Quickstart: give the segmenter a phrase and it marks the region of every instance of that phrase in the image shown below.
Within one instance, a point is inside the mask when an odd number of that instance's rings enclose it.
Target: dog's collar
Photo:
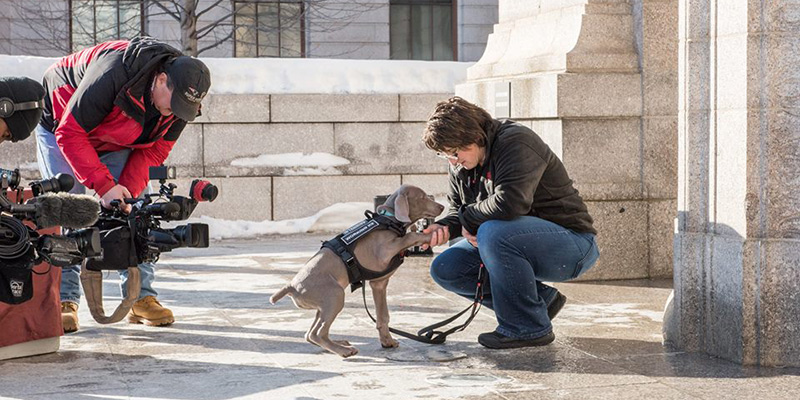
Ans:
[[[394,213],[385,208],[380,210],[379,210],[378,214],[381,215],[389,217],[395,217]]]

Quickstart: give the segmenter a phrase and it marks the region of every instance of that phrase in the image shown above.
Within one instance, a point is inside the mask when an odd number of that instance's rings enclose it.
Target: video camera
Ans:
[[[169,229],[160,227],[162,222],[187,220],[198,204],[204,201],[214,201],[219,193],[217,187],[207,181],[195,179],[191,184],[188,197],[174,195],[175,184],[167,183],[167,179],[175,179],[175,170],[171,167],[150,167],[150,179],[160,181],[160,191],[156,194],[147,194],[137,199],[124,199],[124,203],[131,205],[131,212],[126,214],[122,211],[121,202],[117,200],[111,202],[112,209],[101,211],[96,227],[100,230],[102,248],[107,250],[103,259],[86,260],[86,268],[93,271],[110,270],[122,270],[134,265],[145,262],[157,262],[161,253],[184,247],[206,248],[209,244],[208,224],[192,223]]]
[[[20,188],[20,171],[0,169],[0,301],[12,304],[18,304],[30,299],[32,295],[32,268],[42,262],[61,267],[80,263],[87,259],[101,255],[100,237],[96,228],[78,229],[93,225],[97,218],[100,204],[89,196],[75,195],[66,193],[48,194],[69,191],[75,183],[70,175],[60,174],[53,178],[29,182],[29,186],[34,197],[22,204],[24,188]],[[35,224],[38,229],[58,226],[74,229],[62,235],[40,235],[29,223]],[[8,191],[16,192],[16,202],[9,200]]]

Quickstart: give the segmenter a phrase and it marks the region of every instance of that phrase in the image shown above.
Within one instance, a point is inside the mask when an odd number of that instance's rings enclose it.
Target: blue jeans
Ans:
[[[594,265],[599,256],[594,234],[574,232],[559,225],[536,217],[525,216],[509,221],[492,220],[484,223],[479,227],[477,235],[478,247],[474,247],[465,239],[447,249],[431,263],[431,277],[440,285],[447,290],[472,300],[474,296],[480,263],[484,263],[489,280],[483,291],[485,295],[483,305],[495,311],[498,323],[497,332],[505,336],[522,339],[538,338],[552,332],[552,326],[547,314],[547,304],[556,294],[556,290],[540,281],[561,282],[576,278]]]
[[[39,169],[43,179],[52,177],[59,173],[64,173],[75,176],[57,144],[55,135],[39,124],[35,130],[37,145],[37,158]],[[81,295],[80,288],[80,264],[62,268],[62,278],[60,290],[61,301],[69,301],[79,303]],[[126,163],[131,150],[127,149],[106,154],[100,157],[100,161],[106,165],[113,177],[118,179]],[[139,267],[141,279],[141,286],[140,299],[146,296],[157,296],[157,292],[152,287],[155,265],[151,263],[141,263]],[[123,298],[127,296],[126,284],[128,275],[127,271],[119,271],[121,281],[120,285]],[[69,193],[80,194],[86,194],[86,188],[76,180],[75,185]],[[146,189],[144,193],[150,192]]]

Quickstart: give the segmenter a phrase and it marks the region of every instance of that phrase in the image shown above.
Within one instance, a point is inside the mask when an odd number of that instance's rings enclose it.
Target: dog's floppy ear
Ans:
[[[398,221],[406,223],[410,223],[411,221],[409,215],[409,206],[407,197],[405,193],[401,193],[396,196],[394,200],[394,207],[395,217]]]

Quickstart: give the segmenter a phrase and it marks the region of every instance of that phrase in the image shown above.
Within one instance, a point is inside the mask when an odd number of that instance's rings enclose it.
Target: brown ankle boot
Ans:
[[[75,302],[65,301],[61,303],[61,317],[64,333],[69,333],[77,331],[79,328],[77,310],[78,310],[78,306]]]
[[[134,303],[127,317],[128,322],[133,323],[143,323],[150,326],[159,326],[168,325],[174,322],[172,311],[162,306],[154,296],[147,296],[138,300]]]

